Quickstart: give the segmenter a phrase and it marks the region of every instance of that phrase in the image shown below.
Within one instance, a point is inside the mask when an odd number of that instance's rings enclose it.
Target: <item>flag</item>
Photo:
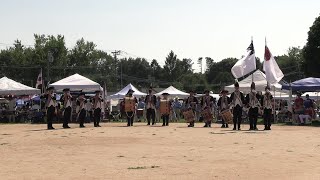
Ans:
[[[231,71],[233,75],[235,78],[239,78],[244,76],[250,73],[255,70],[256,70],[256,63],[255,52],[253,42],[252,40],[251,43],[249,47],[247,48],[247,52],[245,56],[242,59],[238,60],[236,64],[232,67]]]
[[[271,53],[266,44],[265,46],[265,50],[264,59],[263,70],[265,71],[267,83],[268,81],[270,84],[274,84],[279,82],[284,76],[283,72],[282,72],[277,63],[274,57]]]
[[[42,68],[37,78],[36,88],[39,88],[40,85],[44,86],[43,85],[42,72]],[[42,87],[41,86],[41,88],[42,88]]]

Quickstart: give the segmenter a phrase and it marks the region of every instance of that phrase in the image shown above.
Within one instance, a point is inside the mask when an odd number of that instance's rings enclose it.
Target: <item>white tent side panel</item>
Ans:
[[[6,77],[4,77],[0,79],[0,95],[10,95],[8,94],[17,95],[29,95],[40,94],[41,92],[39,89],[33,88],[20,83]]]

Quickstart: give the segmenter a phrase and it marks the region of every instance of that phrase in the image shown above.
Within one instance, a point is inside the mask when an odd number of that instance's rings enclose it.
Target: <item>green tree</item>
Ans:
[[[310,28],[310,32],[309,30],[308,35],[307,43],[304,48],[303,55],[305,60],[304,67],[305,73],[307,76],[320,77],[320,73],[319,69],[320,65],[320,16],[316,18],[313,24]]]

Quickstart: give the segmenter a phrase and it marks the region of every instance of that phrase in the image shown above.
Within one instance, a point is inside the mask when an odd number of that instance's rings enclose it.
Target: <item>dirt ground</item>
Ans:
[[[242,125],[242,131],[231,131],[231,129],[221,129],[219,124],[215,124],[213,128],[202,128],[202,124],[196,124],[196,128],[187,128],[185,123],[172,124],[168,127],[160,127],[161,123],[154,127],[149,127],[144,124],[134,124],[134,127],[125,127],[125,123],[104,123],[101,128],[93,128],[91,124],[87,124],[87,128],[81,129],[75,124],[71,124],[72,129],[60,129],[61,125],[55,124],[57,130],[47,131],[45,125],[33,125],[29,124],[17,125],[0,124],[0,179],[76,179],[202,179],[298,179],[320,179],[320,127],[272,126],[272,131],[246,131],[247,125]]]

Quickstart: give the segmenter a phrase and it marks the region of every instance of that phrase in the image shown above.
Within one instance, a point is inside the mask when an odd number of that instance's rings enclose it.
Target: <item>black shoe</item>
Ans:
[[[149,123],[146,125],[149,126],[151,124]],[[152,125],[154,125],[153,123]]]
[[[63,126],[64,130],[65,129],[71,128],[68,126]]]
[[[165,126],[165,124],[162,124],[162,126]]]
[[[220,127],[222,128],[226,128],[226,126],[224,124]]]
[[[207,123],[206,125],[202,126],[204,127],[208,127]]]
[[[52,127],[49,127],[46,129],[50,130],[54,130],[56,128]]]
[[[211,124],[210,124],[207,126],[211,128]]]
[[[258,131],[258,128],[256,127],[253,129],[256,131]]]
[[[99,125],[97,125],[97,127],[102,127]]]
[[[169,126],[169,124],[166,124],[166,126]]]
[[[251,128],[248,130],[251,131],[255,129]]]
[[[234,132],[236,129],[237,128],[233,128]]]
[[[266,128],[265,126],[264,130],[268,130],[267,126]]]
[[[242,128],[238,127],[238,131],[241,131],[241,129]]]
[[[85,126],[83,125],[78,126],[81,128],[85,128]]]
[[[226,124],[226,128],[229,128],[228,124]]]

